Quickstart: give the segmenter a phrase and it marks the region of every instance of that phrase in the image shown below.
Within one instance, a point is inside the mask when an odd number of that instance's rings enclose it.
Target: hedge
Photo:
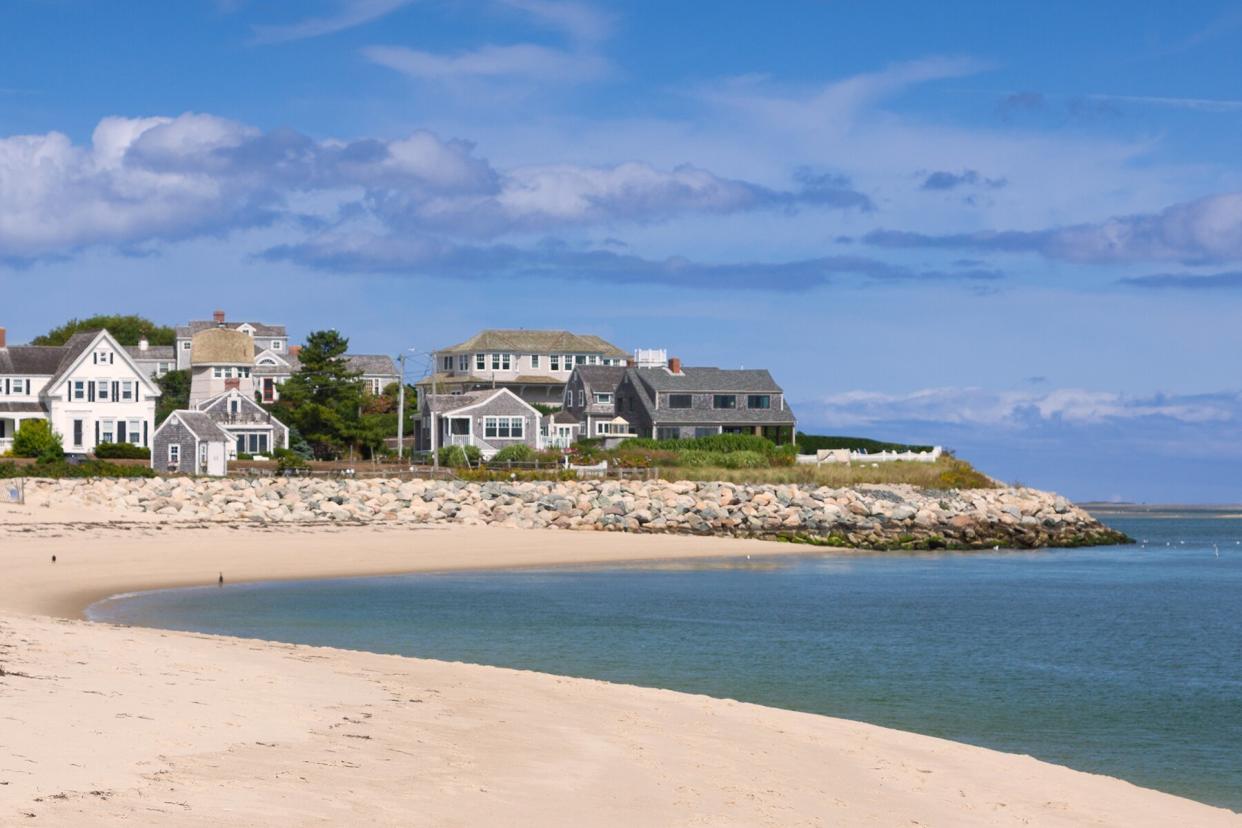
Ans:
[[[62,460],[48,463],[40,462],[30,465],[20,466],[11,462],[0,462],[0,479],[25,477],[44,478],[84,478],[107,477],[130,478],[139,477],[148,478],[156,475],[148,466],[126,466],[99,460],[91,460],[73,464]]]
[[[99,459],[150,459],[150,449],[129,443],[99,443],[94,450],[95,457]]]
[[[799,432],[796,439],[797,446],[802,453],[812,454],[819,450],[840,449],[848,449],[852,451],[864,451],[868,453],[877,453],[882,451],[897,452],[931,452],[934,446],[895,443],[855,437],[810,435]]]

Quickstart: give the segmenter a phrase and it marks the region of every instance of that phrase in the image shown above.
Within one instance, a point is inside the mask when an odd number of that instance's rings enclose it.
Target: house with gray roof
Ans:
[[[542,415],[508,388],[464,391],[459,394],[437,394],[421,398],[416,444],[417,450],[435,451],[447,445],[476,446],[486,460],[505,447],[521,443],[537,450],[543,448]]]
[[[507,388],[526,402],[557,406],[561,404],[567,382],[576,366],[626,366],[629,360],[629,354],[598,336],[558,330],[487,329],[458,344],[437,350],[433,355],[434,367],[432,374],[418,383],[420,396],[441,393],[450,394],[483,389]]]
[[[288,349],[288,338],[285,326],[249,321],[228,321],[225,312],[217,309],[213,314],[212,320],[196,320],[175,328],[176,369],[181,370],[191,367],[192,341],[195,335],[207,330],[220,328],[239,331],[247,334],[253,338],[254,353],[259,354],[269,350],[281,354],[286,353]]]
[[[171,371],[177,368],[176,347],[171,345],[163,346],[151,345],[148,339],[142,337],[137,346],[125,346],[131,358],[137,366],[145,372],[151,379],[156,380]]]
[[[20,424],[29,419],[45,419],[60,436],[67,454],[88,454],[100,443],[129,443],[148,447],[154,424],[155,405],[161,391],[107,330],[76,333],[62,346],[7,346],[5,329],[0,327],[0,452],[9,451]]]
[[[585,437],[608,439],[633,435],[630,422],[617,415],[616,400],[617,391],[628,369],[622,366],[584,365],[576,367],[567,383],[563,403],[563,411],[572,416],[579,426],[578,434]]]
[[[684,439],[724,433],[761,435],[780,445],[794,441],[796,418],[786,402],[783,390],[765,369],[723,369],[712,367],[683,367],[675,357],[664,366],[628,368],[616,391],[616,415],[627,422],[636,435],[660,439]]]
[[[254,369],[256,391],[263,403],[272,403],[280,399],[279,386],[302,368],[299,356],[301,348],[295,345],[290,347],[287,353],[283,354],[267,351],[255,356]],[[344,354],[348,371],[357,374],[366,392],[378,397],[390,384],[401,382],[401,374],[394,360],[387,355],[367,354]]]
[[[207,413],[189,410],[177,410],[172,412],[154,432],[151,454],[151,466],[156,472],[217,476],[224,476],[227,472],[227,461],[231,437]]]

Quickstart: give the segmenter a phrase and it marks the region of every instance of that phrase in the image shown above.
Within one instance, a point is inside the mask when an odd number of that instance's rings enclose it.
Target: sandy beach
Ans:
[[[790,554],[789,545],[713,538],[481,528],[273,527],[184,524],[157,519],[115,521],[108,512],[35,506],[0,510],[0,824],[105,825],[853,825],[1242,825],[1242,815],[1032,759],[860,723],[693,695],[481,666],[90,623],[81,619],[86,606],[111,594],[144,589],[211,585],[221,571],[228,582],[676,558]]]

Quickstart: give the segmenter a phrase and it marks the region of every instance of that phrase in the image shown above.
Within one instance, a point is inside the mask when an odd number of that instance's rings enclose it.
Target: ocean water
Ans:
[[[833,554],[766,560],[390,577],[163,591],[104,601],[90,610],[93,619],[498,665],[675,689],[854,719],[1020,753],[1242,811],[1242,520],[1118,518],[1108,522],[1147,543],[1137,546],[1031,552],[852,556]]]

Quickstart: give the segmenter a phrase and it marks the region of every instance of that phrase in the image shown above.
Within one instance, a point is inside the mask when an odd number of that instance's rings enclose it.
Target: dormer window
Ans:
[[[279,340],[273,340],[271,344],[272,350],[277,351],[281,351],[283,348],[283,343]]]
[[[248,324],[243,324],[236,329],[253,337],[255,330],[253,327]]]

